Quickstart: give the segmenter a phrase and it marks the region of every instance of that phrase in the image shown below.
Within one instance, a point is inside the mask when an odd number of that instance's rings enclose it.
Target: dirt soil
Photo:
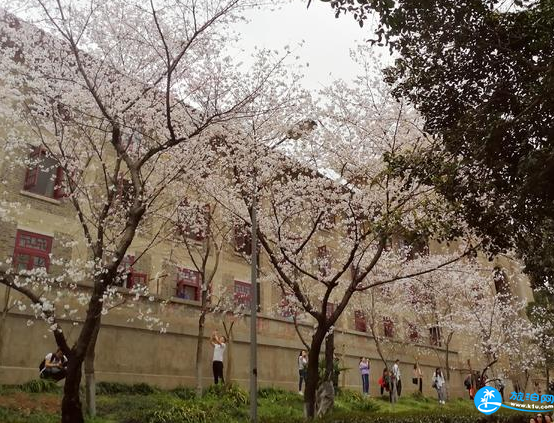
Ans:
[[[48,413],[49,414],[56,414],[59,412],[61,404],[61,396],[56,394],[47,393],[41,394],[30,394],[22,392],[14,392],[0,395],[0,407],[7,408],[20,411],[24,414],[28,414],[35,411]]]

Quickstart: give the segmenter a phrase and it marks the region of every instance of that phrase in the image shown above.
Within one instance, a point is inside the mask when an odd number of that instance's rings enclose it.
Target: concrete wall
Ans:
[[[116,312],[106,317],[99,336],[96,355],[97,380],[102,381],[114,381],[126,383],[146,382],[164,388],[195,384],[195,367],[196,333],[195,312],[193,308],[179,304],[174,308],[167,310],[164,317],[171,324],[166,334],[144,329],[139,322],[127,322],[123,312]],[[38,366],[44,355],[56,349],[53,339],[42,322],[26,325],[30,316],[19,312],[11,312],[7,317],[0,354],[0,384],[14,384],[37,378]],[[281,319],[266,316],[259,319],[258,326],[258,362],[260,386],[276,386],[296,391],[298,382],[297,357],[302,346],[291,323]],[[379,390],[377,382],[384,366],[376,354],[374,342],[371,337],[352,332],[336,332],[336,351],[342,358],[341,366],[347,369],[338,381],[341,386],[351,389],[362,389],[358,368],[359,356],[369,356],[371,365],[370,386],[371,395],[377,395]],[[232,379],[246,388],[248,384],[249,366],[248,317],[235,322],[233,331],[234,340],[225,358],[225,366],[231,365]],[[403,390],[408,394],[418,389],[412,382],[413,351],[410,346],[403,346],[402,353],[389,357],[392,361],[398,357],[401,361]],[[431,376],[438,360],[436,355],[429,347],[429,354],[418,357],[424,376],[423,388],[426,395],[435,395],[431,386]],[[212,384],[211,369],[212,347],[205,338],[204,385]],[[453,371],[450,386],[452,397],[464,396],[462,374]],[[208,318],[206,332],[208,337],[216,327],[223,334],[221,319]],[[79,329],[66,321],[63,325],[69,339],[74,341]],[[452,364],[458,362],[458,354],[454,351],[451,355]],[[302,330],[307,333],[308,326]]]

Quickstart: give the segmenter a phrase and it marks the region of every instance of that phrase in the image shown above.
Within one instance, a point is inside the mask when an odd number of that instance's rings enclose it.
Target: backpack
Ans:
[[[470,378],[472,377],[468,376],[464,381],[464,384],[465,388],[469,390],[471,387],[471,382]]]

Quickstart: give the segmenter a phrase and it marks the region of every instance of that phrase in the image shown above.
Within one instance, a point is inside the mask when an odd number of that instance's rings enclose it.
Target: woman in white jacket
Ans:
[[[446,388],[445,384],[446,384],[444,377],[440,368],[437,368],[435,372],[432,381],[433,379],[433,385],[432,385],[437,391],[438,396],[439,404],[445,404],[446,396]]]

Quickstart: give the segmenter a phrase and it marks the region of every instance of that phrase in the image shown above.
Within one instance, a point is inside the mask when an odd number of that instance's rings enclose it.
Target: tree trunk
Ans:
[[[318,373],[319,369],[319,356],[322,344],[324,340],[327,330],[319,326],[312,337],[311,345],[308,354],[308,359],[307,376],[304,395],[304,414],[307,419],[313,419],[315,415],[315,407],[316,393],[319,377]]]
[[[102,300],[104,289],[104,284],[102,280],[100,283],[95,282],[95,288],[88,307],[85,320],[83,324],[77,340],[74,346],[69,352],[62,404],[62,423],[84,423],[83,413],[79,393],[80,384],[82,376],[82,366],[93,339],[95,339],[101,323],[101,313],[103,305]]]
[[[10,309],[9,304],[10,297],[11,291],[11,287],[5,286],[5,294],[4,303],[2,311],[2,315],[0,321],[0,366],[2,362],[3,345],[6,339],[6,337],[4,334],[5,323],[7,319],[7,315]]]
[[[85,396],[87,414],[93,417],[96,415],[96,407],[95,396],[96,392],[95,377],[95,369],[94,365],[95,359],[95,351],[100,325],[98,323],[94,331],[89,345],[87,349],[87,352],[84,363],[85,373]]]
[[[206,315],[204,310],[202,310],[199,317],[198,324],[197,346],[196,351],[196,388],[197,396],[201,398],[203,387],[203,372],[203,354],[204,338],[205,316]],[[227,364],[228,366],[230,361],[228,358]]]
[[[232,367],[233,337],[233,328],[235,321],[232,321],[228,327],[224,321],[223,324],[225,332],[225,335],[227,339],[227,361],[225,365],[225,385],[227,386],[231,384]]]
[[[334,335],[332,333],[326,337],[325,344],[325,374],[322,382],[317,390],[316,404],[317,416],[318,418],[327,414],[334,407],[335,385],[335,378],[338,376],[335,374],[334,357]]]
[[[451,339],[452,341],[452,333],[450,333],[447,338],[447,341],[445,347],[445,352],[446,358],[445,356],[446,378],[445,388],[446,394],[446,399],[449,400],[450,398],[450,379],[451,375],[450,368],[449,354],[450,350],[449,350]]]
[[[62,423],[84,423],[81,401],[80,402],[79,390],[82,373],[81,367],[83,362],[83,357],[79,357],[74,355],[69,358],[64,387],[64,392],[62,402]]]

